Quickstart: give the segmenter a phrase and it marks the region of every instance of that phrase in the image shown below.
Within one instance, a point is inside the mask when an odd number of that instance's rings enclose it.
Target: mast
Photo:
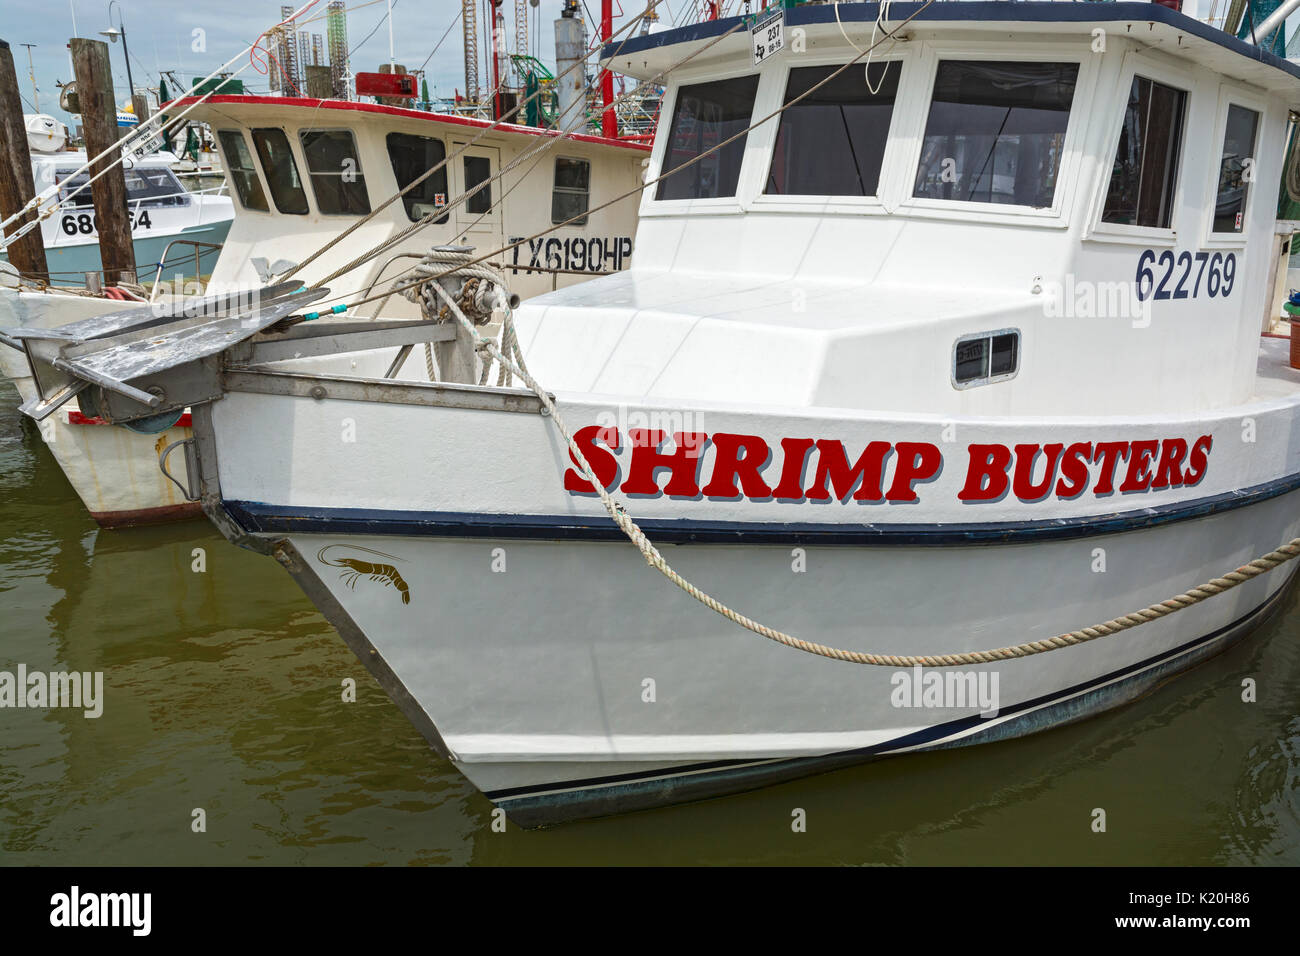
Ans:
[[[462,17],[465,70],[465,95],[467,102],[478,104],[480,95],[477,16],[477,0],[462,0]]]
[[[613,109],[613,77],[610,69],[604,69],[601,78],[602,125],[602,134],[609,138],[616,138],[618,134],[617,118]],[[613,0],[602,0],[600,41],[603,46],[609,43],[612,38],[612,10]]]

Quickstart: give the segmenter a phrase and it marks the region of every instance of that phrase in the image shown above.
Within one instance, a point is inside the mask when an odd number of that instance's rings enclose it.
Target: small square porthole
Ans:
[[[963,389],[1010,379],[1018,372],[1020,334],[1018,330],[999,330],[964,336],[956,341],[954,348],[952,366],[952,383],[955,388]]]

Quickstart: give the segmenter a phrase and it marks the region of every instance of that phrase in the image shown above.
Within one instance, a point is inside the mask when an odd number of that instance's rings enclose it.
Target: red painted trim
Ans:
[[[304,97],[281,97],[221,95],[211,97],[204,103],[215,105],[246,105],[319,110],[351,111],[389,115],[418,120],[483,129],[494,125],[491,121],[355,101],[313,99]],[[650,152],[650,146],[614,138],[584,134],[571,134],[567,139],[574,141],[646,152]],[[500,132],[537,136],[559,137],[560,131],[507,123],[494,124]],[[196,102],[197,97],[184,97],[170,102],[163,109],[183,108]]]
[[[112,424],[100,418],[86,416],[78,411],[74,410],[68,412],[68,425],[107,425]],[[180,428],[188,428],[192,427],[191,413],[183,413],[178,421],[171,427]]]
[[[120,528],[162,523],[202,517],[202,510],[200,502],[186,502],[181,504],[142,509],[107,512],[91,512],[91,516],[102,528]]]

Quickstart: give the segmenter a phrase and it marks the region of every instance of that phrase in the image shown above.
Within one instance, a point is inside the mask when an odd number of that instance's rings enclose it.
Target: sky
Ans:
[[[50,113],[66,123],[70,118],[59,108],[56,82],[72,79],[66,41],[74,35],[103,39],[98,32],[117,25],[119,13],[125,24],[135,85],[157,88],[159,70],[175,70],[185,81],[204,76],[251,44],[260,33],[280,19],[277,0],[113,0],[111,25],[109,0],[0,0],[0,37],[11,43],[26,109],[35,112],[36,101],[28,75],[27,51],[21,44],[30,43],[41,112]],[[462,0],[392,0],[396,61],[414,71],[428,59],[427,77],[433,97],[449,97],[465,84],[461,26],[456,20]],[[389,58],[385,0],[347,0],[349,43],[354,71],[374,71]],[[541,0],[538,7],[529,7],[530,34],[541,39],[534,53],[553,69],[553,21],[559,16],[562,0]],[[118,103],[128,100],[124,52],[120,41],[110,44],[109,53]],[[699,0],[664,0],[660,14],[666,24],[692,16]],[[641,0],[615,0],[616,28],[643,8]],[[250,92],[268,90],[268,77],[252,67],[240,74]],[[1187,0],[1185,11],[1200,17],[1209,11],[1212,0]],[[513,35],[514,1],[506,0],[503,10],[508,34]],[[299,22],[323,13],[327,2],[321,0]],[[324,19],[300,28],[325,35]],[[201,32],[206,51],[194,52],[196,30]],[[599,0],[582,0],[591,13],[599,15]],[[726,10],[738,8],[742,0],[724,0]],[[450,32],[430,59],[436,45],[450,26]],[[234,70],[248,61],[246,55],[231,66]],[[307,0],[296,0],[296,8]]]
[[[72,79],[66,41],[74,35],[103,39],[98,32],[117,25],[119,12],[125,25],[135,86],[157,88],[159,70],[174,70],[186,80],[204,76],[251,44],[261,32],[279,20],[279,0],[116,0],[109,19],[110,0],[0,0],[0,37],[11,43],[26,111],[36,111],[24,43],[31,43],[40,110],[69,123],[69,116],[58,108],[58,82]],[[432,97],[449,96],[464,85],[463,38],[459,21],[452,25],[461,8],[461,0],[392,0],[396,61],[412,70],[420,68],[449,27],[453,27],[426,67]],[[354,71],[375,71],[388,60],[389,42],[385,0],[347,0],[349,43]],[[531,37],[540,17],[540,59],[553,69],[553,21],[559,17],[562,0],[540,0],[539,7],[528,7]],[[121,41],[110,44],[109,53],[118,103],[127,102],[126,64]],[[269,89],[268,77],[251,67],[239,76],[253,93]],[[514,0],[507,0],[502,8],[509,36],[514,37]],[[640,11],[644,6],[637,0],[617,0],[615,9]],[[193,52],[195,30],[202,30],[207,52]],[[692,0],[669,0],[667,7],[674,12],[692,7]],[[325,36],[324,19],[299,28]],[[326,2],[322,0],[298,22],[324,13]],[[585,0],[598,17],[600,0]],[[245,56],[233,65],[232,70],[248,62]],[[296,10],[308,0],[292,0]],[[615,28],[627,20],[626,16],[615,21]]]

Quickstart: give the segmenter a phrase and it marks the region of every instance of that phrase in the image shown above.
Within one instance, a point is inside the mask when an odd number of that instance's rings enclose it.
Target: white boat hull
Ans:
[[[199,517],[202,513],[199,503],[187,501],[179,486],[166,478],[158,467],[159,454],[168,445],[192,436],[187,414],[177,426],[155,434],[139,434],[128,429],[96,422],[82,415],[75,398],[40,423],[39,432],[73,488],[95,521],[103,527],[123,527]],[[5,290],[0,293],[0,332],[13,327],[47,328],[76,319],[119,311],[130,303],[53,293],[33,294]],[[38,393],[24,354],[0,344],[0,374],[11,381],[23,403],[33,399]],[[184,454],[172,454],[168,463],[173,475],[182,485],[188,480]]]
[[[332,378],[228,376],[229,394],[211,408],[224,515],[279,558],[430,741],[519,824],[532,826],[728,793],[888,754],[994,740],[1056,726],[1132,700],[1165,677],[1217,652],[1258,622],[1290,578],[1289,566],[1133,631],[1045,654],[987,665],[926,671],[997,689],[995,714],[977,700],[898,695],[923,678],[904,669],[845,664],[774,644],[713,613],[653,570],[588,496],[564,492],[565,451],[545,417],[515,409],[431,408],[418,403],[428,386],[407,385],[411,403],[351,400],[367,386]],[[1300,536],[1300,453],[1274,438],[1291,432],[1295,409],[1287,400],[1250,406],[1260,442],[1240,442],[1240,409],[1197,421],[963,423],[947,468],[919,487],[922,503],[911,505],[621,497],[673,567],[705,592],[753,619],[811,642],[883,654],[928,655],[988,650],[1087,627],[1167,599]],[[1109,440],[1153,434],[1213,437],[1208,466],[1193,487],[1026,504],[1013,498],[973,505],[958,500],[967,442],[1000,441],[1009,447],[1033,435],[1067,443],[1085,433]],[[754,434],[831,434],[860,449],[867,434],[887,440],[938,433],[939,422],[787,417],[715,409],[698,413],[715,431]],[[559,401],[571,426],[595,419],[599,404]],[[277,429],[292,429],[293,448],[272,447]],[[453,402],[504,393],[462,388]],[[329,397],[322,402],[304,390],[315,381]]]

